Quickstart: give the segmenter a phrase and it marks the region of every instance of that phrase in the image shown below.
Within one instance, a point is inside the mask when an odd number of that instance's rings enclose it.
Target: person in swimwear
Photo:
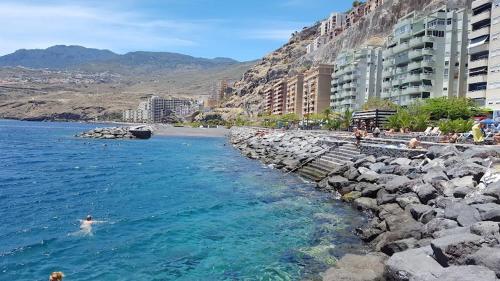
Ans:
[[[80,220],[81,224],[80,227],[81,231],[82,231],[88,234],[91,234],[93,224],[103,223],[106,221],[99,221],[93,220],[92,216],[90,215],[88,215],[85,220]]]

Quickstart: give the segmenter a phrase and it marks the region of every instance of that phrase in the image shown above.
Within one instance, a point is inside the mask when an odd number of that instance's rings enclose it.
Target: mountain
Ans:
[[[239,93],[226,103],[225,107],[236,107],[245,108],[247,114],[253,116],[262,111],[264,98],[263,93],[264,88],[275,83],[279,80],[308,69],[312,66],[322,63],[333,63],[338,53],[343,50],[356,48],[366,44],[377,45],[382,45],[394,26],[400,18],[412,12],[420,13],[434,10],[445,5],[453,7],[465,7],[470,4],[470,0],[384,0],[383,5],[371,13],[363,17],[350,28],[320,47],[319,49],[309,54],[306,53],[306,46],[319,36],[319,21],[314,25],[294,34],[286,44],[266,56],[257,64],[248,70],[240,81],[236,82],[236,88]]]
[[[108,50],[102,50],[77,46],[56,45],[45,49],[22,49],[10,54],[0,57],[0,67],[14,67],[18,66],[38,69],[65,70],[108,71],[123,73],[124,71],[131,72],[145,72],[165,70],[194,69],[205,69],[238,64],[238,61],[228,58],[217,58],[211,59],[194,57],[182,54],[166,52],[132,52],[122,55],[114,53]]]
[[[21,66],[31,68],[63,69],[95,61],[109,60],[120,56],[108,50],[101,50],[76,46],[55,45],[46,49],[33,49],[29,50],[25,49],[18,50],[11,54],[0,57],[0,66]]]

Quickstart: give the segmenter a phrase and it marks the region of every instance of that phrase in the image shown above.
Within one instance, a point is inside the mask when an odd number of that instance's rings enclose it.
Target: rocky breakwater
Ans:
[[[87,138],[106,139],[135,139],[136,137],[130,131],[128,127],[114,127],[110,128],[96,128],[89,131],[87,131],[77,135],[77,137]]]
[[[240,150],[242,154],[252,159],[257,159],[278,169],[283,169],[289,171],[295,170],[304,163],[323,153],[330,147],[321,142],[326,139],[326,135],[317,134],[305,131],[283,131],[268,130],[249,128],[232,128],[230,134],[230,141],[234,147]]]
[[[433,146],[424,153],[410,158],[366,155],[360,154],[350,162],[338,166],[324,179],[318,183],[318,188],[336,194],[344,201],[371,217],[368,224],[357,230],[357,234],[371,246],[372,252],[365,255],[345,255],[335,266],[324,273],[324,280],[395,280],[399,281],[476,280],[499,280],[500,268],[500,149],[491,147],[470,147],[461,152],[453,146]],[[313,154],[293,144],[305,142],[304,148],[320,151],[326,147],[314,144],[306,145],[309,136],[314,140],[320,136],[310,136],[306,133],[286,133],[270,132],[264,136],[256,136],[255,131],[239,129],[232,131],[232,141],[244,154],[256,159],[265,159],[269,162],[278,163],[276,167],[291,168],[283,162],[292,159],[300,162],[296,155],[305,160]],[[268,150],[273,156],[264,156]]]

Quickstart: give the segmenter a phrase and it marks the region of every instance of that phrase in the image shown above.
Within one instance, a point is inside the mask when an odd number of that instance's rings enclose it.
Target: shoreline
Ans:
[[[280,131],[242,127],[231,129],[229,142],[245,156],[288,173],[294,172],[298,176],[310,178],[319,190],[335,194],[344,202],[369,216],[366,225],[356,229],[356,233],[370,250],[367,254],[347,254],[339,260],[336,265],[322,274],[324,281],[371,280],[386,280],[397,281],[420,280],[430,281],[445,280],[483,280],[497,280],[500,275],[500,177],[500,147],[462,147],[463,151],[454,146],[434,145],[418,151],[389,147],[385,144],[362,144],[361,149],[356,149],[350,135],[314,134],[302,131]]]
[[[230,130],[223,127],[215,128],[202,128],[180,127],[176,127],[169,125],[155,124],[150,126],[154,129],[153,130],[154,136],[161,136],[163,137],[168,136],[191,137],[208,137],[223,138],[229,135]]]

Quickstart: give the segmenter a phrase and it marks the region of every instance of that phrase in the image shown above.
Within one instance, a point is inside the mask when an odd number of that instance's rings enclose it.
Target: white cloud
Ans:
[[[134,49],[147,50],[166,50],[170,48],[192,46],[197,44],[193,39],[185,36],[210,27],[206,22],[150,19],[135,13],[119,11],[101,7],[92,7],[77,5],[56,5],[52,4],[36,5],[29,5],[9,2],[0,4],[0,54],[6,54],[21,48],[44,48],[56,44],[77,44],[89,47],[106,48],[121,51]]]

